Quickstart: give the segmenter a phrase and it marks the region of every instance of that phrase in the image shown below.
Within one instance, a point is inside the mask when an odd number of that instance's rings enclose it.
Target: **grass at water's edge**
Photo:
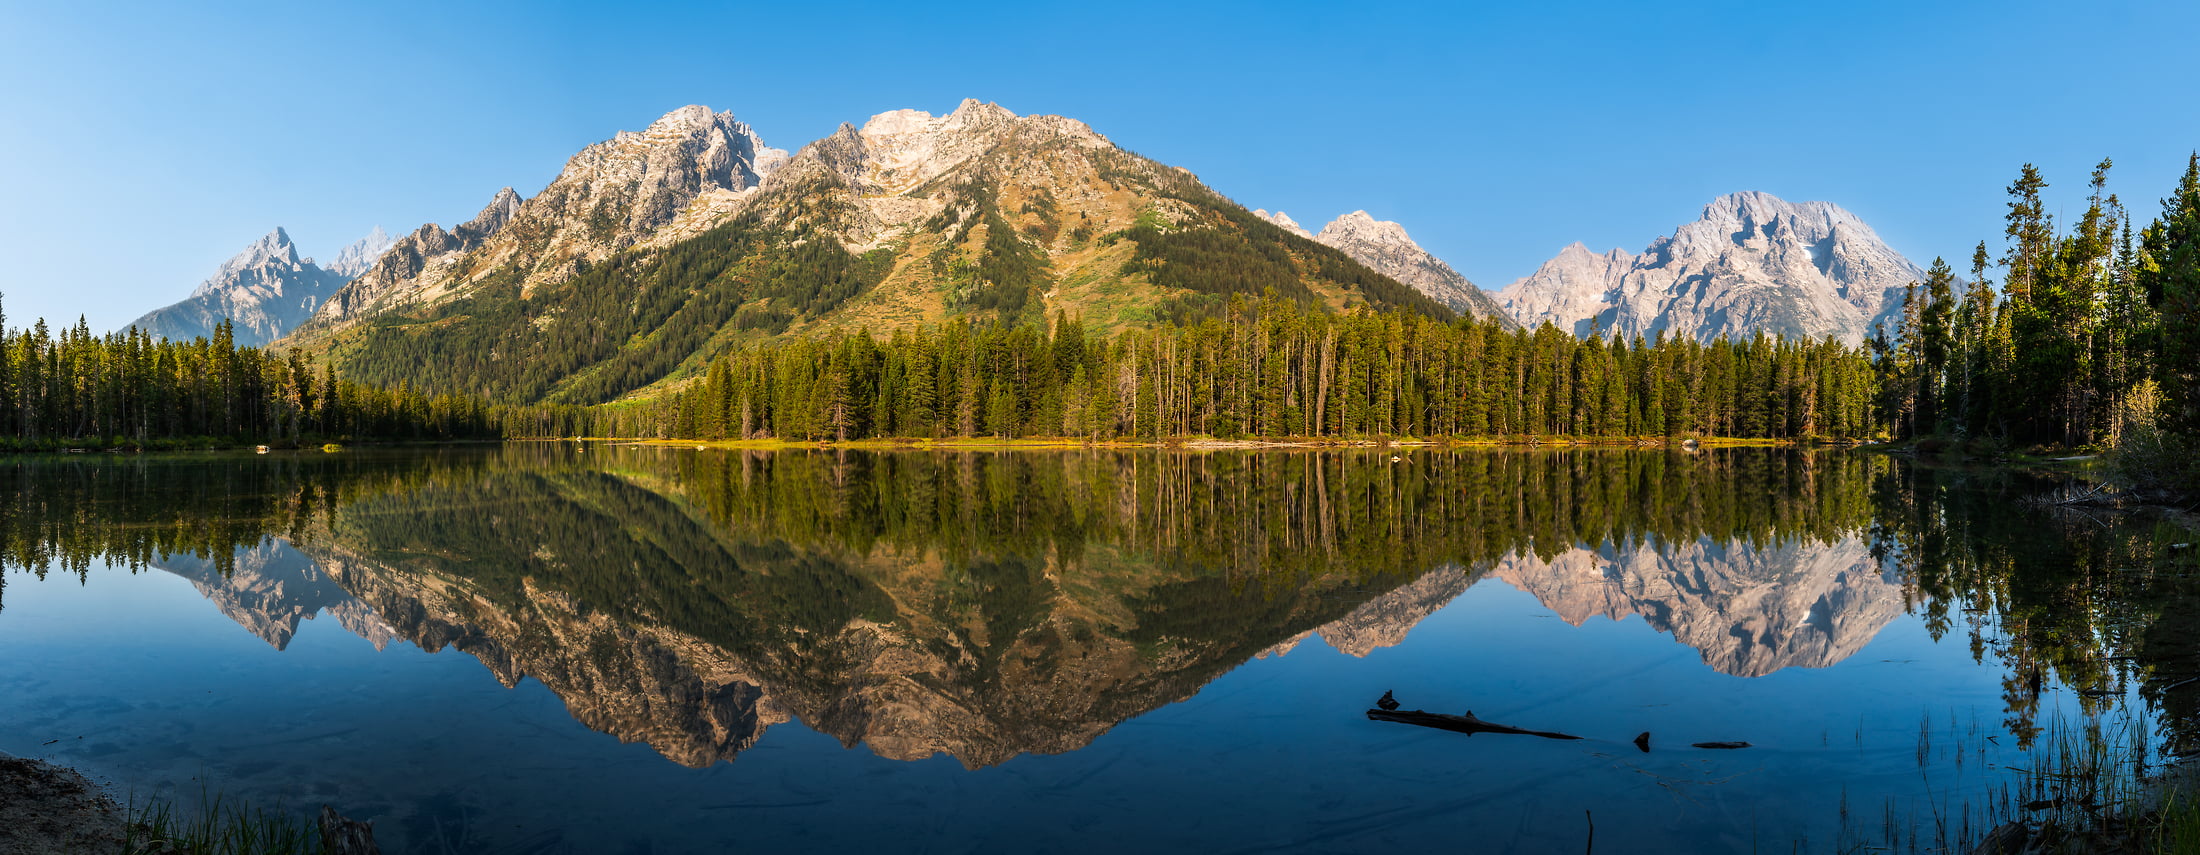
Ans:
[[[319,855],[326,852],[316,827],[304,817],[244,804],[219,794],[202,794],[195,811],[183,811],[173,800],[153,799],[140,806],[134,802],[128,810],[123,851],[125,855]]]
[[[1958,756],[1976,751],[1979,769],[2000,768],[2011,774],[1986,785],[1937,789],[1925,808],[1898,809],[1890,802],[1877,824],[1852,815],[1846,801],[1840,806],[1843,828],[1839,853],[1900,851],[2022,855],[2043,853],[2200,853],[2200,750],[2194,750],[2196,736],[2167,728],[2154,705],[2128,694],[2113,710],[2077,718],[2060,715],[2044,723],[2040,736],[2017,757],[1989,756],[1982,731],[1936,734],[1920,729],[1919,763],[1923,771],[1928,746],[1946,739]],[[2196,619],[2191,589],[2162,592],[2152,605],[2154,628],[2182,638]],[[2170,512],[2154,535],[2163,543],[2200,541],[2200,518]],[[2165,577],[2191,579],[2200,567],[2189,548],[2177,548],[2151,571]],[[2181,653],[2151,665],[2175,677],[2200,664]],[[2166,694],[2196,681],[2196,677],[2161,689]]]
[[[2030,855],[2049,853],[2200,853],[2200,770],[2183,763],[2160,764],[2151,761],[2163,753],[2154,743],[2159,723],[2148,713],[2127,711],[2119,715],[2075,717],[2061,715],[2044,722],[2039,736],[2028,748],[2000,742],[1973,722],[1967,729],[1951,719],[1945,729],[1934,726],[1929,713],[1918,734],[1919,773],[1929,778],[1948,774],[1951,759],[1959,781],[1969,756],[1973,782],[1959,786],[1945,786],[1903,807],[1891,798],[1880,810],[1858,809],[1844,797],[1839,807],[1841,828],[1834,851],[1847,855],[1888,852]],[[1795,851],[1821,851],[1798,841]],[[1928,763],[1939,764],[1939,771],[1928,773]]]

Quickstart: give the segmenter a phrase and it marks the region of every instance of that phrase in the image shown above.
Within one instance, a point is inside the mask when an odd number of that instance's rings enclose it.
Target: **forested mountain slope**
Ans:
[[[437,244],[439,253],[393,251],[285,346],[330,354],[349,376],[512,401],[602,402],[697,374],[710,358],[740,344],[790,334],[907,328],[958,319],[1029,324],[1065,312],[1099,332],[1213,314],[1231,294],[1275,293],[1308,306],[1405,308],[1448,319],[1452,311],[1329,246],[1289,233],[1205,187],[1190,173],[1126,152],[1079,121],[1053,116],[1019,116],[971,99],[944,117],[907,109],[884,113],[781,157],[728,116],[693,106],[576,156],[556,183],[497,222]]]

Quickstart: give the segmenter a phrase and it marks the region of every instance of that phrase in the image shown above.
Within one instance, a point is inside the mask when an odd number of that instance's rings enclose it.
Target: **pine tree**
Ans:
[[[1940,432],[1943,394],[1943,377],[1954,346],[1953,318],[1955,303],[1953,292],[1954,274],[1943,258],[1936,257],[1928,273],[1924,294],[1924,305],[1919,315],[1920,355],[1917,382],[1918,432],[1931,435]]]
[[[2163,201],[2163,214],[2146,230],[2141,244],[2150,261],[2139,273],[2150,304],[2159,312],[2159,375],[2167,411],[2163,414],[2167,427],[2185,434],[2200,436],[2200,152],[2193,154],[2175,192]]]

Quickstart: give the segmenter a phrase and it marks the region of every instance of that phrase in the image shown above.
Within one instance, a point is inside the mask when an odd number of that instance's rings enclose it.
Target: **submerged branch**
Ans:
[[[1524,735],[1563,740],[1577,740],[1581,737],[1561,733],[1529,730],[1488,722],[1475,717],[1470,710],[1463,715],[1432,713],[1418,710],[1400,711],[1369,709],[1366,716],[1371,720],[1395,722],[1467,734],[1492,733]]]

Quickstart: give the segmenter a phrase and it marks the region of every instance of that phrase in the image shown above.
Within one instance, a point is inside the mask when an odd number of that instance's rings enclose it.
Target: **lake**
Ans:
[[[1796,449],[902,452],[693,450],[568,442],[417,450],[20,458],[0,461],[0,750],[77,767],[132,797],[235,798],[305,814],[325,803],[374,825],[388,853],[685,853],[747,848],[944,852],[1583,851],[1636,852],[1843,851],[1892,839],[1927,845],[1989,820],[1968,798],[2009,784],[2056,735],[2131,720],[2151,751],[2184,751],[2198,715],[2187,685],[2194,642],[2178,586],[2180,531],[2147,514],[2103,514],[2030,501],[2053,485],[2020,472],[1929,468],[1874,454]],[[1404,706],[1583,738],[1455,733],[1368,718],[1386,690]]]

